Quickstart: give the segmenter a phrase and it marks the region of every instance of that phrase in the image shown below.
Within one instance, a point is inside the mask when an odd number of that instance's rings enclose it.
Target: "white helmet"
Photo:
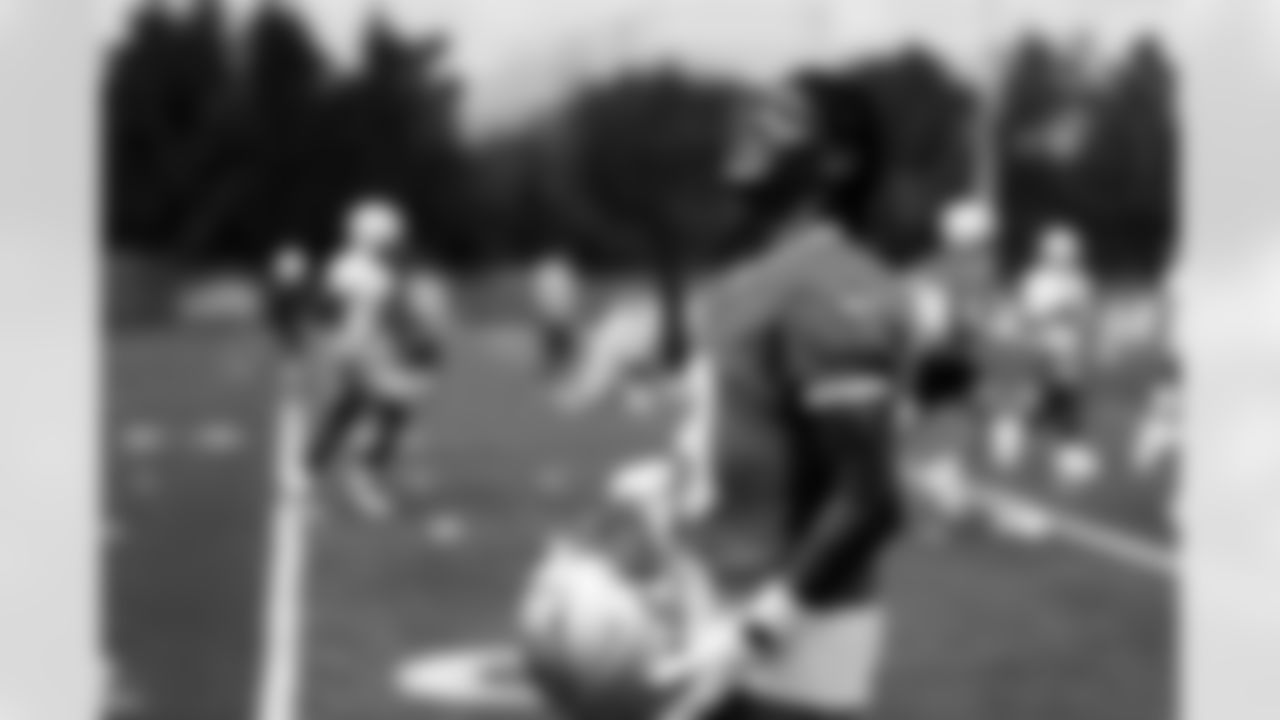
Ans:
[[[949,248],[968,248],[984,246],[990,243],[998,231],[996,218],[988,203],[971,198],[957,201],[949,205],[944,209],[941,220],[941,232],[943,241]]]
[[[377,197],[365,199],[355,204],[347,215],[345,231],[347,244],[354,249],[367,252],[376,252],[385,250],[395,246],[402,240],[406,229],[404,217],[398,207],[388,199]]]
[[[567,539],[552,544],[536,566],[520,604],[518,620],[521,652],[533,684],[550,704],[569,717],[592,717],[640,720],[653,717],[671,701],[673,688],[664,687],[654,681],[655,671],[682,649],[680,632],[644,586],[605,552],[591,543]]]

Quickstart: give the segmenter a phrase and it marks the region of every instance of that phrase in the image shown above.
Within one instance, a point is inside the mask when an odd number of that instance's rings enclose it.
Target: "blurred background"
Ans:
[[[494,715],[409,699],[394,683],[402,664],[430,651],[502,638],[521,581],[546,533],[598,495],[599,481],[620,461],[653,446],[664,429],[610,409],[569,419],[549,401],[545,378],[489,341],[490,329],[519,325],[533,307],[529,277],[546,259],[567,260],[591,289],[660,278],[674,267],[711,272],[752,251],[734,230],[741,205],[722,174],[734,114],[743,97],[778,80],[798,77],[828,126],[840,129],[867,97],[883,131],[873,144],[883,175],[870,193],[833,203],[834,215],[896,266],[911,272],[942,255],[941,219],[958,198],[980,197],[993,212],[997,308],[1013,308],[1048,234],[1070,228],[1088,281],[1082,424],[1075,437],[1096,449],[1099,466],[1088,483],[1062,485],[1043,458],[1031,458],[997,480],[1035,500],[1035,514],[1009,517],[1002,536],[903,542],[886,591],[899,621],[886,673],[884,717],[899,720],[1167,720],[1177,713],[1177,380],[1169,285],[1181,262],[1183,137],[1177,61],[1164,33],[1127,20],[1112,0],[1072,3],[1077,23],[1022,22],[1029,8],[1068,3],[961,0],[688,2],[447,0],[374,4],[351,2],[122,2],[109,3],[100,73],[106,413],[107,647],[112,718],[240,720],[460,720]],[[271,537],[280,504],[277,349],[263,322],[270,267],[280,248],[301,247],[316,267],[338,252],[350,204],[373,191],[394,199],[408,215],[412,248],[447,276],[465,321],[450,337],[439,392],[414,422],[401,470],[405,496],[395,520],[377,525],[320,524],[309,530],[296,593],[282,601],[300,638],[278,650]],[[984,357],[996,394],[1045,380],[1008,359],[1032,345],[1030,329]],[[952,417],[936,433],[984,473],[984,459]],[[284,706],[261,703],[278,672],[296,673],[296,693]],[[1161,431],[1157,457],[1131,459],[1153,421]],[[853,127],[832,136],[860,148],[866,139]]]
[[[376,187],[399,199],[412,217],[414,242],[440,264],[475,277],[495,277],[553,250],[600,270],[638,272],[667,246],[691,262],[715,265],[739,251],[724,234],[732,221],[731,202],[719,180],[726,122],[737,79],[675,61],[634,62],[593,78],[567,80],[557,102],[480,133],[467,113],[475,95],[500,91],[470,88],[452,61],[449,35],[407,31],[383,15],[359,25],[356,60],[340,63],[325,49],[307,18],[284,3],[266,3],[231,20],[224,4],[208,0],[183,9],[145,3],[113,41],[102,65],[104,178],[103,231],[113,323],[128,325],[172,313],[175,290],[197,280],[255,270],[281,242],[299,242],[320,256],[332,248],[340,215],[355,196]],[[917,260],[937,246],[936,221],[943,205],[971,184],[979,151],[995,153],[1002,267],[1010,274],[1025,266],[1036,234],[1049,222],[1066,221],[1080,229],[1090,269],[1107,288],[1130,291],[1157,283],[1177,256],[1179,135],[1175,75],[1159,38],[1136,36],[1120,50],[1099,48],[1090,38],[1030,33],[1011,35],[993,48],[988,80],[960,70],[923,41],[881,51],[851,47],[849,62],[829,61],[811,71],[823,108],[835,119],[848,88],[868,90],[889,131],[882,144],[888,176],[859,218],[888,256]],[[990,144],[974,142],[976,128],[991,128]]]

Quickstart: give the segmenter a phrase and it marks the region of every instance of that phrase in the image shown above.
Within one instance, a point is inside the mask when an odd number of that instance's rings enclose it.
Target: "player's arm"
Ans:
[[[579,411],[596,405],[618,388],[629,374],[642,360],[649,347],[648,339],[641,324],[631,325],[622,314],[607,317],[590,331],[579,357],[567,376],[559,392],[559,401],[566,410]]]

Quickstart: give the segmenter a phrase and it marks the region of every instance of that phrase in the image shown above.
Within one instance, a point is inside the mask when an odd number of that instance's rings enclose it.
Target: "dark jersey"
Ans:
[[[812,603],[835,602],[860,583],[867,567],[853,558],[863,529],[880,518],[856,516],[864,511],[875,514],[886,493],[896,493],[893,394],[905,357],[902,344],[906,308],[898,281],[878,260],[852,246],[835,227],[813,221],[788,227],[772,251],[731,272],[711,290],[708,300],[711,344],[718,370],[715,455],[720,499],[702,539],[713,567],[730,586],[744,589],[779,572],[792,578]],[[847,437],[832,438],[828,427],[834,418],[857,417]],[[837,506],[846,517],[833,520],[828,517]]]

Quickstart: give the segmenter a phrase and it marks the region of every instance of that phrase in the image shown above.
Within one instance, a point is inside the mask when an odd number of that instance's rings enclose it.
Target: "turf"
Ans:
[[[106,550],[105,596],[107,645],[121,678],[139,698],[113,715],[121,720],[234,720],[251,717],[251,694],[258,670],[260,586],[265,570],[264,540],[271,487],[267,460],[272,439],[269,421],[271,376],[258,345],[221,336],[177,335],[118,340],[112,347],[107,369],[108,415],[105,425],[107,480],[105,507],[111,538]],[[231,429],[233,448],[208,441],[209,426]]]
[[[455,348],[457,362],[417,428],[400,474],[401,514],[383,526],[335,519],[313,526],[304,600],[303,697],[297,718],[308,720],[450,720],[504,716],[430,706],[397,695],[392,680],[399,664],[429,650],[503,639],[522,578],[544,535],[588,501],[607,467],[619,459],[652,447],[659,431],[607,414],[566,421],[549,408],[541,381],[519,358],[502,358],[474,337]],[[109,504],[124,537],[112,547],[109,568],[110,647],[147,702],[131,719],[247,718],[258,672],[266,508],[270,500],[268,468],[272,374],[259,342],[239,337],[168,336],[114,343],[110,365]],[[1056,543],[1022,546],[977,537],[941,547],[910,539],[894,556],[888,598],[895,617],[882,716],[894,720],[1169,720],[1175,716],[1177,585]],[[1053,500],[1166,543],[1167,536],[1148,531],[1164,501],[1162,486],[1113,477],[1081,497]],[[206,453],[175,438],[209,418],[225,419],[243,430],[247,443],[232,453]],[[173,439],[155,453],[126,452],[119,430],[140,419],[159,423]],[[439,534],[450,522],[461,533]]]

